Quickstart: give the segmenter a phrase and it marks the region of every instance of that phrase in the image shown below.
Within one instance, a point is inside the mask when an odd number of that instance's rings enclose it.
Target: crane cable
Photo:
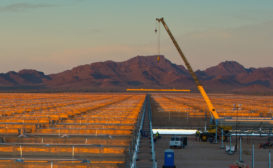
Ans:
[[[161,46],[160,41],[160,22],[157,22],[156,20],[156,25],[155,32],[157,35],[157,54],[158,54],[157,58],[157,62],[161,61],[160,60],[160,44]]]

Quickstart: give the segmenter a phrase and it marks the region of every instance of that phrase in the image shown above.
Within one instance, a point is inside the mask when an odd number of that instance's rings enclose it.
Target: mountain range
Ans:
[[[16,72],[12,71],[5,73],[0,73],[0,91],[5,92],[30,91],[39,92],[53,92],[58,91],[62,92],[71,91],[79,92],[84,91],[125,91],[126,88],[165,88],[190,89],[194,92],[197,91],[193,79],[183,65],[176,65],[161,55],[160,57],[160,61],[157,61],[157,56],[137,56],[126,61],[122,62],[107,61],[103,62],[98,62],[79,66],[69,70],[59,73],[47,75],[40,71],[27,69]],[[217,65],[203,70],[197,70],[196,73],[201,82],[208,92],[227,93],[258,94],[273,94],[273,67],[255,68],[246,68],[237,62],[233,61],[224,61]]]

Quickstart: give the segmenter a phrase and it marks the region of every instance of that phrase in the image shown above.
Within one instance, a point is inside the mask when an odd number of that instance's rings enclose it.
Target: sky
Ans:
[[[273,67],[273,0],[267,0],[190,0],[139,0],[135,1],[131,0],[0,0],[0,58],[1,62],[0,73],[25,69],[34,69],[45,72],[47,74],[61,72],[77,66],[94,62],[110,60],[117,61],[124,61],[138,55],[150,55],[163,54],[168,59],[177,64],[183,63],[162,25],[160,31],[160,37],[154,31],[155,27],[159,27],[154,18],[163,17],[180,45],[184,53],[192,65],[194,70],[201,69],[216,65],[223,61],[230,60],[236,61],[247,67]],[[158,47],[158,39],[160,39],[160,47]]]

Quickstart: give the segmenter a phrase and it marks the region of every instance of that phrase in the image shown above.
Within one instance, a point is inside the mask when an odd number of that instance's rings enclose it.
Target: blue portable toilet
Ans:
[[[171,149],[166,149],[164,153],[165,157],[164,155],[164,163],[163,168],[175,168],[176,166],[174,164],[174,151]]]

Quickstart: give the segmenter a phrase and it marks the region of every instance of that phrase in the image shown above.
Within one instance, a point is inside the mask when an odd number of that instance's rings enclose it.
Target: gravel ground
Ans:
[[[175,159],[175,164],[177,168],[227,168],[231,165],[236,161],[239,160],[239,146],[237,152],[231,156],[227,154],[224,149],[220,149],[221,143],[216,144],[212,144],[208,142],[200,142],[193,136],[188,136],[188,146],[183,149],[174,149]],[[265,142],[267,138],[254,137],[256,138],[244,138],[242,142],[243,152],[243,156],[242,157],[244,162],[251,167],[252,157],[252,142],[255,146],[255,167],[260,168],[268,168],[268,155],[269,149],[259,149],[259,142]],[[158,168],[162,167],[164,163],[164,151],[169,148],[169,144],[170,136],[168,135],[161,135],[162,137],[155,143],[156,155],[158,163]],[[235,136],[232,143],[235,144]]]

